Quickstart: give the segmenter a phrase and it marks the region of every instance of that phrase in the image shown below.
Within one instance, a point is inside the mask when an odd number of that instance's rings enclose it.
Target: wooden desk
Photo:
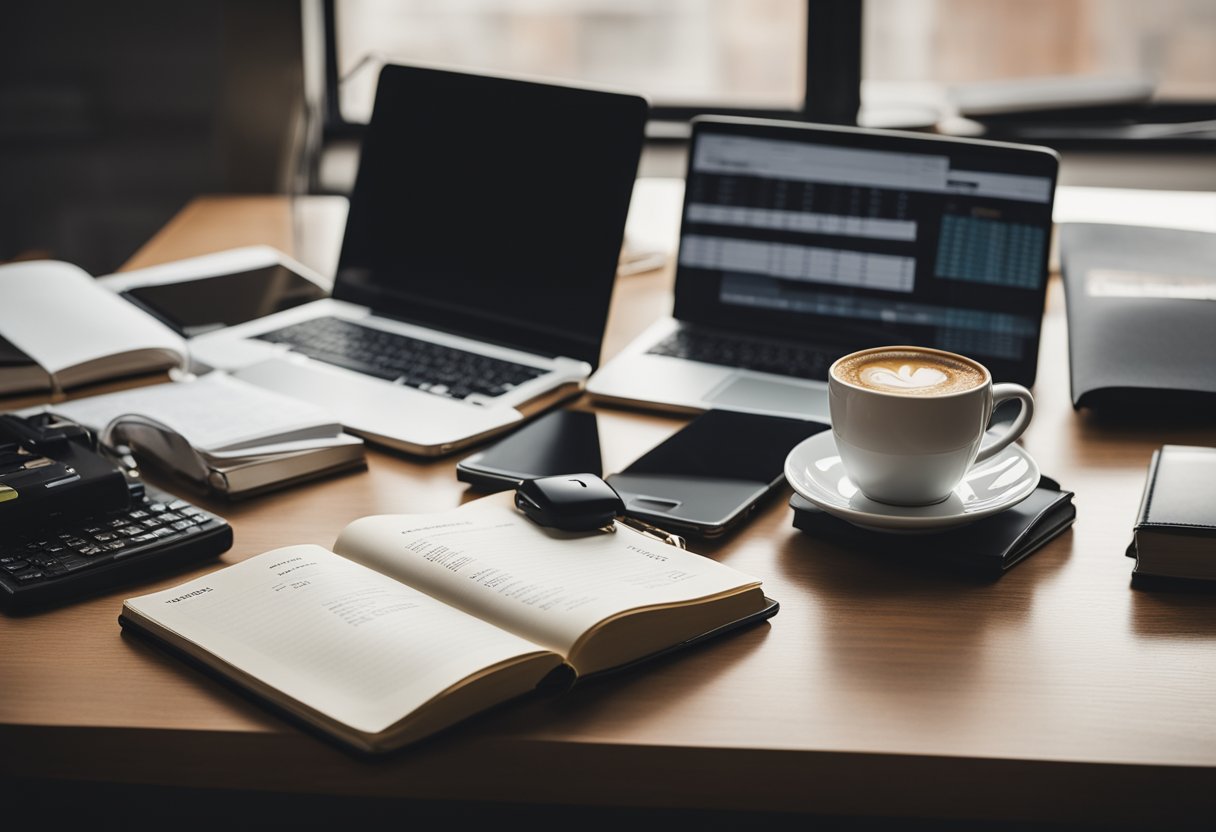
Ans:
[[[360,760],[299,730],[143,643],[121,635],[115,620],[123,598],[180,582],[184,573],[38,616],[0,619],[0,775],[298,793],[572,805],[757,810],[882,817],[1137,823],[1200,822],[1216,819],[1216,604],[1210,595],[1148,593],[1129,588],[1130,561],[1124,555],[1151,451],[1163,442],[1216,445],[1213,427],[1106,427],[1072,411],[1068,397],[1065,321],[1059,280],[1051,285],[1043,335],[1036,418],[1024,441],[1045,471],[1076,492],[1076,527],[993,583],[979,583],[900,560],[896,538],[891,558],[858,558],[793,530],[785,492],[736,537],[698,550],[760,577],[783,610],[771,622],[623,677],[597,682],[557,700],[532,700],[488,714],[423,745],[381,760]],[[467,498],[451,459],[424,463],[374,451],[367,471],[229,506],[206,503],[230,519],[237,539],[224,564],[289,542],[331,543],[344,523],[369,513],[442,510]],[[132,267],[259,241],[300,253],[300,238],[331,261],[341,221],[340,208],[314,202],[294,230],[286,201],[270,198],[205,198],[194,202],[129,262]],[[609,355],[669,306],[669,272],[622,277],[614,302],[606,351]],[[606,470],[618,469],[683,424],[683,420],[620,410],[603,410]]]

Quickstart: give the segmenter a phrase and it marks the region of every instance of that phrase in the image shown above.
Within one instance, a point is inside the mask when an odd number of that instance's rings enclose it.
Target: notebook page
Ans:
[[[185,342],[170,329],[117,295],[98,285],[88,273],[73,265],[57,261],[32,261],[5,265],[0,271],[0,330],[6,338],[53,374],[73,366],[104,357],[134,350],[161,349],[185,356]]]
[[[347,725],[368,733],[381,731],[466,676],[504,660],[538,652],[537,646],[442,604],[428,596],[316,546],[304,545],[276,549],[165,591],[128,600],[124,605],[300,702]]]
[[[332,415],[317,406],[256,387],[219,372],[212,372],[193,381],[166,383],[73,400],[54,406],[55,411],[80,423],[100,430],[118,418],[129,414],[141,416],[161,424],[185,438],[195,449],[208,453],[254,448],[274,443],[332,438],[341,432],[341,427]]]
[[[401,580],[564,655],[588,628],[615,613],[643,606],[687,601],[761,583],[756,579],[710,559],[664,543],[620,525],[615,533],[571,534],[540,527],[512,507],[512,492],[504,492],[444,513],[431,515],[381,515],[358,519],[345,528],[333,550]]]

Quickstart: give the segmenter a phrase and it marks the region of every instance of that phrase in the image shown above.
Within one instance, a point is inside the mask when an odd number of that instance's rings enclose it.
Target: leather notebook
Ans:
[[[936,533],[896,534],[864,529],[824,512],[795,492],[789,503],[794,510],[794,526],[806,533],[858,551],[880,554],[897,550],[901,558],[918,557],[949,565],[982,576],[997,577],[1069,527],[1074,522],[1076,511],[1072,500],[1073,492],[1061,489],[1057,482],[1042,476],[1038,486],[1025,500],[1002,512],[973,522]]]
[[[1155,451],[1149,465],[1141,503],[1127,555],[1136,559],[1133,577],[1139,582],[1149,579],[1164,584],[1168,581],[1216,581],[1216,448],[1174,445],[1165,445]]]

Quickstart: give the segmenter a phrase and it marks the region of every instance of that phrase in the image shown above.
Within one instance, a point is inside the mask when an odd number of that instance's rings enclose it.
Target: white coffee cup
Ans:
[[[926,505],[946,500],[973,464],[991,458],[1017,439],[1027,427],[1034,411],[1031,393],[1017,384],[993,384],[989,370],[977,361],[957,354],[918,346],[886,346],[854,352],[835,361],[829,371],[829,404],[833,433],[845,474],[867,498],[894,505]],[[995,441],[980,449],[995,406],[1009,399],[1020,399],[1021,409],[1015,420]]]

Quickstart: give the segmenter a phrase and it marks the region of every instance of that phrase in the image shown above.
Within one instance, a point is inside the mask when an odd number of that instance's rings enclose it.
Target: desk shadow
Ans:
[[[876,597],[956,590],[974,590],[995,587],[1017,576],[1014,582],[1038,582],[1056,573],[1064,566],[1071,551],[1072,527],[1043,544],[1045,548],[1033,552],[1001,574],[980,573],[944,559],[926,558],[908,558],[900,545],[909,538],[898,534],[888,535],[890,545],[882,550],[819,538],[804,532],[798,532],[787,537],[780,547],[778,562],[788,577],[811,582],[823,589]]]
[[[819,651],[838,673],[854,678],[862,688],[896,704],[901,702],[901,682],[914,680],[932,690],[959,692],[976,683],[993,652],[985,648],[989,642],[1018,631],[1030,618],[1037,587],[1051,580],[1065,565],[1071,553],[1071,528],[998,577],[975,576],[947,563],[901,557],[898,535],[892,535],[890,551],[874,552],[797,533],[789,535],[780,545],[777,562],[786,580],[794,584],[813,607]]]
[[[1216,639],[1216,586],[1208,586],[1201,583],[1137,577],[1131,581],[1131,611],[1130,620],[1132,632],[1136,635],[1151,638],[1186,638],[1208,640]]]

